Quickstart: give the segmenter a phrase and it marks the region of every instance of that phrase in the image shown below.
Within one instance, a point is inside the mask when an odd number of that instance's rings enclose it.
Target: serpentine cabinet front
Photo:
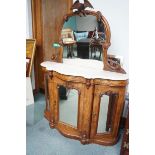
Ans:
[[[120,119],[123,108],[124,103],[125,89],[127,82],[126,80],[120,81],[97,79],[88,79],[81,77],[72,76],[60,74],[54,71],[46,71],[45,76],[45,87],[46,103],[45,116],[48,120],[51,128],[55,128],[62,134],[67,137],[80,140],[81,144],[95,143],[103,145],[112,145],[117,142],[118,132]],[[68,90],[74,90],[73,93],[77,91],[77,113],[75,113],[77,119],[76,124],[67,123],[62,119],[66,116],[61,116],[60,105],[59,92],[60,94],[59,88],[63,86]],[[63,107],[65,110],[65,104],[61,103]],[[72,117],[74,117],[74,110],[72,113]],[[75,104],[72,101],[71,105]]]

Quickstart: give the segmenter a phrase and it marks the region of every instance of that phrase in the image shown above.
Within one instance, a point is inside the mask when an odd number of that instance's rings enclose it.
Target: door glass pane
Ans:
[[[102,95],[100,103],[100,109],[99,114],[98,127],[97,131],[98,133],[102,133],[106,131],[106,124],[107,116],[108,106],[109,100],[109,96],[105,95]]]
[[[101,133],[110,132],[112,129],[112,123],[114,108],[114,106],[116,102],[117,96],[116,94],[107,94],[109,95],[103,94],[105,95],[102,95],[100,102],[100,106],[99,117],[98,124],[97,133]]]
[[[59,120],[63,122],[73,126],[76,127],[77,127],[77,123],[78,109],[78,91],[75,89],[68,89],[62,86],[60,86],[59,89]]]

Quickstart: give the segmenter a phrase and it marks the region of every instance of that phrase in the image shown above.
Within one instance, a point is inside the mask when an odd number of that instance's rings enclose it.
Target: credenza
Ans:
[[[94,143],[104,145],[112,145],[116,143],[118,139],[119,124],[123,108],[126,89],[128,82],[128,75],[114,72],[107,71],[103,70],[103,62],[96,60],[74,58],[76,59],[63,59],[63,63],[60,63],[48,61],[41,63],[42,68],[45,73],[45,78],[44,76],[45,84],[46,108],[44,113],[46,118],[49,122],[50,127],[56,129],[63,135],[69,138],[75,139],[79,140],[82,144]],[[64,104],[59,97],[59,89],[62,85],[64,87],[70,92],[77,92],[77,98],[73,100],[66,99]],[[76,118],[74,124],[68,122],[64,122],[65,118],[72,120],[72,119]],[[64,110],[66,110],[63,115],[62,114]],[[69,108],[69,105],[73,107]],[[73,111],[76,110],[77,112]]]

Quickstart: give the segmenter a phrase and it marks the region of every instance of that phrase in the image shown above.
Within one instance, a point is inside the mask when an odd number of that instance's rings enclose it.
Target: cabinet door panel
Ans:
[[[108,144],[115,143],[117,139],[117,133],[119,125],[120,118],[122,111],[124,100],[124,92],[125,94],[124,88],[109,87],[107,86],[96,85],[95,88],[95,90],[93,104],[92,120],[91,127],[91,132],[90,136],[96,143],[103,144]]]
[[[67,92],[67,98],[65,99],[60,99],[60,94],[59,95],[59,121],[60,121],[73,126],[77,128],[78,108],[78,104],[79,98],[78,100],[79,95],[77,90],[76,89],[72,89],[66,88]],[[60,89],[61,87],[57,89],[61,90]],[[58,92],[60,93],[60,91]]]
[[[51,124],[53,121],[53,127],[58,129],[60,132],[66,136],[80,139],[82,119],[83,107],[83,101],[82,101],[84,97],[84,85],[80,83],[77,83],[64,81],[56,77],[53,77],[52,80],[51,84],[54,91],[49,93],[53,94],[51,100],[50,105],[51,103],[51,111],[52,113],[53,111],[54,115],[51,114],[53,120],[50,120]],[[67,98],[65,99],[60,99],[60,88],[62,87],[66,88],[67,92]]]
[[[97,133],[102,133],[106,132],[106,126],[107,118],[108,110],[109,100],[109,96],[107,95],[102,95],[101,99],[100,100],[100,106],[99,113],[98,124]]]

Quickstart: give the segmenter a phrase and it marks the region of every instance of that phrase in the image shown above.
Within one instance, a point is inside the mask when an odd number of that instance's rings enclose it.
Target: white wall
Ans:
[[[26,105],[34,104],[34,100],[32,88],[31,79],[30,77],[26,77]]]
[[[90,2],[93,6],[95,11],[101,11],[107,20],[110,26],[111,30],[111,46],[109,49],[108,53],[111,53],[116,55],[123,56],[123,66],[128,73],[129,69],[129,1],[127,0],[89,0]],[[81,3],[83,3],[83,0],[80,0]],[[72,1],[75,2],[75,0]]]
[[[91,15],[89,15],[85,17],[76,16],[77,31],[94,31],[95,27],[97,27],[98,24],[97,23],[96,17]]]
[[[32,20],[31,7],[31,0],[26,0],[26,38],[29,39],[27,38],[32,38]]]
[[[32,33],[33,35],[32,30],[32,20],[31,5],[31,0],[26,0],[26,38],[29,39],[33,38],[33,36]],[[35,89],[35,85],[34,70],[34,65],[32,68],[32,88]]]

